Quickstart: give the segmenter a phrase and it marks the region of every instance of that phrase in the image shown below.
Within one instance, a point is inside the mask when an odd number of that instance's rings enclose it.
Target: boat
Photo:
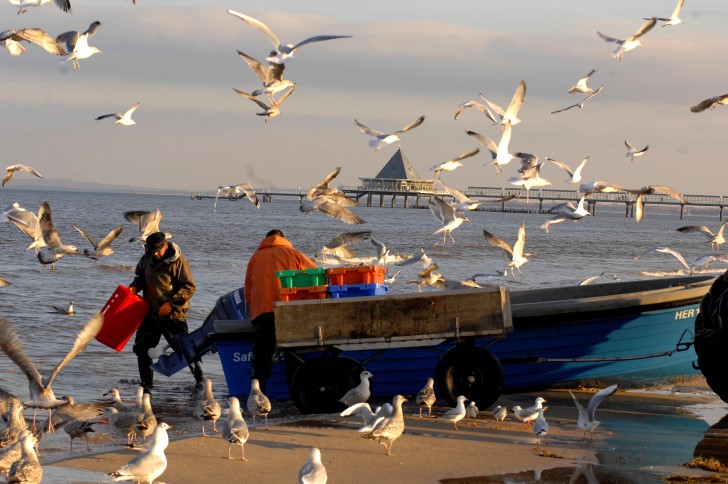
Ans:
[[[452,402],[462,393],[486,409],[503,393],[528,391],[583,382],[596,386],[614,382],[633,386],[662,382],[666,379],[697,374],[693,344],[693,330],[700,303],[712,285],[715,277],[702,275],[515,291],[503,287],[490,289],[503,299],[493,301],[492,311],[499,323],[488,335],[483,332],[464,335],[457,332],[438,337],[362,339],[355,335],[347,340],[331,341],[307,327],[304,339],[296,344],[280,343],[266,391],[269,397],[293,400],[303,413],[337,410],[337,398],[358,382],[359,372],[365,369],[372,373],[372,396],[389,397],[396,394],[415,395],[429,377],[435,378],[437,394]],[[249,394],[252,352],[252,335],[241,288],[221,298],[206,322],[205,341],[196,345],[218,353],[231,395],[244,396]],[[316,322],[325,303],[328,319],[338,305],[397,296],[388,295],[337,300],[305,301],[276,304],[277,332],[279,307],[295,310],[292,323]],[[427,313],[432,292],[410,295]],[[444,294],[469,291],[438,291]]]

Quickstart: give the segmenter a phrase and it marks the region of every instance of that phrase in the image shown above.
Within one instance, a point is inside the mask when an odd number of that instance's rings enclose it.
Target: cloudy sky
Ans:
[[[650,184],[670,185],[683,194],[728,194],[725,188],[728,105],[694,115],[688,108],[703,99],[728,92],[728,3],[724,0],[687,0],[681,14],[686,23],[672,27],[656,27],[641,39],[645,47],[628,52],[620,63],[610,56],[616,45],[600,40],[595,31],[623,39],[633,34],[649,16],[670,17],[676,0],[612,0],[603,2],[568,0],[342,2],[338,1],[137,0],[72,0],[72,15],[49,4],[16,16],[16,7],[2,0],[0,29],[40,27],[54,36],[69,30],[84,31],[95,19],[103,22],[89,42],[104,53],[81,61],[79,72],[32,44],[21,58],[0,51],[1,102],[0,141],[3,162],[31,164],[47,177],[138,186],[210,191],[219,186],[251,181],[254,186],[305,187],[313,185],[337,166],[344,168],[334,184],[357,185],[360,177],[373,177],[397,149],[393,144],[375,153],[367,144],[370,138],[355,128],[354,119],[382,132],[396,131],[423,114],[427,121],[402,136],[402,149],[423,178],[431,178],[430,167],[479,146],[464,130],[472,130],[498,140],[500,130],[473,108],[454,121],[456,106],[484,94],[505,107],[520,80],[526,80],[527,93],[510,146],[511,152],[522,151],[558,159],[575,167],[584,156],[592,156],[583,173],[585,180],[604,180],[632,188]],[[321,34],[346,34],[354,37],[306,45],[287,63],[285,77],[297,83],[296,92],[283,104],[282,115],[265,124],[256,104],[234,94],[232,87],[249,92],[261,86],[236,49],[263,61],[272,45],[262,33],[227,13],[230,8],[263,21],[286,43]],[[454,186],[506,186],[518,168],[513,162],[497,176],[484,149],[457,171],[444,173],[442,178]],[[604,86],[603,92],[581,108],[552,115],[553,110],[578,102],[567,89],[593,68],[597,70],[588,83],[593,87]],[[95,121],[95,116],[125,110],[140,100],[133,127],[116,127],[111,119]],[[541,172],[557,188],[567,188],[565,172],[550,163]],[[637,147],[650,146],[648,154],[631,162],[625,158],[625,138]]]

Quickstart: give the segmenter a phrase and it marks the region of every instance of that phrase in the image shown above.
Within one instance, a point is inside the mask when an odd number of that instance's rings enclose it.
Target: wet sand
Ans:
[[[245,418],[252,430],[245,447],[247,462],[240,461],[240,446],[233,446],[231,460],[226,459],[228,444],[217,434],[207,437],[198,435],[175,439],[174,429],[170,430],[171,443],[166,453],[169,464],[160,481],[172,483],[201,482],[204,478],[214,482],[290,482],[296,479],[299,468],[306,462],[311,446],[320,448],[330,482],[367,483],[378,482],[474,482],[472,478],[519,473],[525,482],[548,469],[567,468],[566,477],[587,465],[599,463],[598,453],[606,466],[598,467],[601,474],[606,467],[613,467],[612,472],[646,472],[649,476],[637,482],[660,482],[659,476],[672,474],[699,475],[703,472],[680,467],[684,462],[673,462],[669,465],[652,466],[644,450],[635,450],[645,435],[631,434],[626,438],[636,440],[604,458],[611,436],[610,421],[618,418],[618,412],[651,416],[663,414],[670,418],[699,420],[682,408],[697,404],[714,406],[720,413],[725,405],[701,385],[691,385],[647,393],[619,392],[606,400],[597,412],[597,419],[604,423],[594,433],[593,442],[584,441],[582,433],[576,426],[576,411],[568,391],[560,390],[539,393],[549,400],[546,416],[550,426],[549,433],[536,444],[536,435],[509,416],[501,429],[497,429],[489,411],[481,411],[475,425],[462,422],[457,432],[452,425],[434,418],[418,417],[416,407],[411,403],[406,404],[405,434],[393,443],[392,456],[387,456],[384,447],[356,432],[362,420],[357,416],[342,418],[335,414],[311,416],[271,425],[269,431]],[[140,451],[120,448],[97,454],[84,454],[47,465],[45,482],[99,482],[110,479],[104,475],[121,467]],[[503,395],[501,401],[508,406],[530,404],[537,394]],[[592,393],[574,392],[585,404]],[[448,407],[433,408],[433,415],[443,413]],[[476,482],[503,482],[496,478]],[[675,439],[681,439],[680,430],[676,429]]]

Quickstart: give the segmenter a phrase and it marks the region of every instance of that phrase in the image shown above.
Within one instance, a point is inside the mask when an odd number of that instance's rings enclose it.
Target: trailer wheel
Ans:
[[[342,404],[338,400],[350,389],[357,385],[353,369],[359,365],[357,361],[350,358],[340,357],[318,357],[306,361],[296,370],[291,380],[290,391],[294,403],[300,412],[304,414],[319,413],[330,413],[340,411]]]
[[[457,346],[444,355],[437,364],[435,375],[438,391],[450,404],[455,405],[459,395],[463,395],[468,399],[474,401],[482,408],[488,407],[495,403],[501,393],[504,381],[501,364],[495,356],[487,350],[471,346]]]

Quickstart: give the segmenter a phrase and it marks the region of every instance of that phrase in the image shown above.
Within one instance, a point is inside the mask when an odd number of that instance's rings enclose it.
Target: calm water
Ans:
[[[122,217],[125,210],[162,210],[162,230],[171,232],[189,260],[198,288],[187,317],[191,331],[200,325],[220,296],[242,285],[247,261],[269,228],[280,228],[295,246],[311,257],[336,235],[348,231],[369,229],[395,253],[412,255],[423,249],[440,265],[440,271],[447,279],[463,279],[475,273],[501,271],[509,261],[504,251],[490,246],[482,237],[483,228],[513,244],[519,224],[526,223],[527,237],[525,251],[535,253],[522,269],[526,276],[510,283],[512,288],[570,285],[602,272],[624,280],[674,275],[683,267],[669,254],[653,254],[637,261],[633,258],[652,246],[667,246],[680,251],[689,262],[711,250],[706,238],[696,234],[679,234],[674,228],[689,224],[705,224],[715,229],[719,224],[717,212],[680,220],[676,209],[668,215],[650,212],[640,224],[624,216],[623,207],[614,207],[610,214],[606,205],[600,205],[598,215],[574,224],[564,223],[553,226],[550,235],[539,228],[548,215],[475,212],[468,214],[471,224],[465,223],[453,233],[457,244],[443,244],[441,236],[432,235],[440,226],[428,210],[355,207],[355,211],[368,222],[362,226],[350,226],[321,214],[306,215],[299,213],[297,201],[280,198],[257,209],[245,200],[234,202],[221,199],[213,212],[213,200],[193,200],[188,196],[173,196],[29,191],[4,189],[0,193],[0,206],[5,207],[16,201],[36,213],[42,201],[50,201],[55,225],[63,241],[83,249],[91,246],[70,225],[76,225],[100,239],[118,224],[125,229],[112,246],[117,253],[97,261],[81,257],[62,258],[53,270],[38,263],[33,251],[24,251],[31,240],[11,223],[0,223],[0,276],[13,284],[0,289],[0,313],[18,328],[25,350],[43,375],[49,373],[70,348],[78,330],[92,314],[99,311],[118,284],[128,284],[133,279],[133,269],[142,253],[141,245],[127,241],[139,232]],[[73,394],[78,401],[97,400],[113,386],[119,387],[124,397],[133,395],[138,375],[131,344],[119,354],[94,341],[89,348],[64,367],[52,385],[57,395]],[[168,379],[156,376],[155,405],[183,415],[179,405],[194,404],[192,377],[185,370]],[[0,358],[0,385],[23,397],[27,395],[27,379],[7,358]],[[206,375],[212,377],[216,394],[223,397],[227,392],[220,362],[214,354],[203,361]],[[390,292],[412,291],[415,287],[404,282],[416,275],[419,265],[407,267],[390,287]],[[371,262],[375,247],[366,240],[352,247],[364,262]],[[75,302],[77,312],[73,317],[54,313],[51,306],[66,306],[70,300]],[[190,431],[200,431],[195,422]],[[530,208],[537,209],[537,203],[532,200]]]

